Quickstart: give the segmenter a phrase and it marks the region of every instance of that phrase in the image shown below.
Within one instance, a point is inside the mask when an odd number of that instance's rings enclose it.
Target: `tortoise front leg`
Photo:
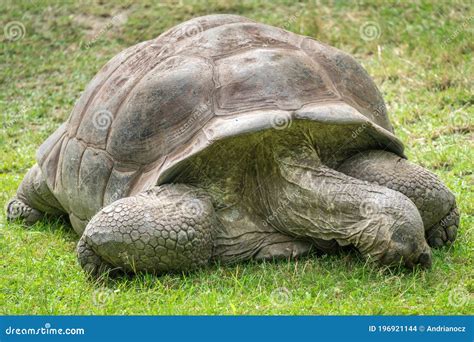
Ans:
[[[454,195],[433,173],[390,152],[378,150],[373,150],[357,154],[343,163],[338,170],[350,176],[384,186],[402,193],[409,198],[417,207],[423,220],[427,242],[433,247],[438,247],[454,242],[459,224],[459,216]]]
[[[131,197],[121,199],[107,206],[94,216],[87,226],[79,242],[77,251],[79,261],[84,270],[94,276],[100,275],[101,272],[112,269],[120,269],[126,272],[144,272],[159,273],[177,271],[187,271],[207,264],[212,256],[213,242],[213,232],[217,223],[213,207],[209,198],[206,194],[196,188],[184,185],[163,185]]]
[[[388,265],[397,264],[401,262],[410,267],[420,264],[427,267],[431,266],[431,251],[424,238],[423,222],[415,205],[405,196],[399,192],[351,177],[322,165],[313,147],[294,147],[277,150],[273,157],[274,162],[259,164],[257,174],[265,176],[258,179],[260,190],[253,199],[263,214],[268,216],[277,213],[272,223],[276,229],[294,236],[308,237],[330,241],[334,239],[341,245],[353,245],[364,255]],[[265,147],[267,155],[258,160],[272,160],[273,151]]]

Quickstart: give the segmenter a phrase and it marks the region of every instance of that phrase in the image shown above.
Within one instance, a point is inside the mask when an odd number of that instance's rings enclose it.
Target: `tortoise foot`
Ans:
[[[460,215],[458,210],[455,205],[448,214],[441,220],[436,224],[427,230],[425,234],[426,235],[426,239],[429,245],[434,248],[438,248],[447,245],[451,245],[455,241],[459,224]]]
[[[43,217],[43,213],[33,208],[19,199],[15,197],[8,202],[6,208],[6,216],[8,221],[23,220],[26,224],[31,225],[38,221]]]
[[[115,268],[111,265],[103,260],[92,248],[86,241],[85,235],[78,241],[77,250],[77,255],[79,263],[84,270],[91,278],[95,278],[106,275],[113,276],[118,275],[122,269],[118,268]]]

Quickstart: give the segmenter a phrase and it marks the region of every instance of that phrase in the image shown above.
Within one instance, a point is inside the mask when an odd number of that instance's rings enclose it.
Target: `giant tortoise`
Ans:
[[[92,80],[76,104],[68,120],[40,146],[36,157],[37,163],[26,175],[15,196],[7,205],[8,219],[20,218],[31,224],[45,215],[66,215],[80,238],[77,247],[79,263],[89,274],[98,275],[111,271],[160,273],[192,270],[216,260],[225,263],[247,260],[294,258],[311,253],[332,253],[351,248],[379,264],[430,267],[431,248],[453,243],[460,220],[454,196],[433,173],[408,161],[390,123],[381,94],[365,70],[348,54],[310,38],[234,15],[209,15],[184,22],[156,38],[130,47],[109,61]]]

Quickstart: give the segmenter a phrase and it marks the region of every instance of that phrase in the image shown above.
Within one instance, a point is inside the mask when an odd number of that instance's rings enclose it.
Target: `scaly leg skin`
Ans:
[[[128,273],[146,272],[155,273],[188,271],[206,265],[212,256],[213,244],[213,232],[216,228],[217,222],[210,199],[205,193],[194,187],[178,184],[160,186],[132,197],[123,198],[104,208],[94,216],[87,226],[81,238],[77,249],[79,262],[86,272],[93,276],[98,276],[106,269],[119,269]]]
[[[394,265],[402,263],[408,267],[413,267],[418,264],[424,267],[431,267],[431,251],[424,237],[423,222],[415,205],[402,193],[354,178],[327,167],[321,163],[317,154],[312,146],[279,148],[274,145],[263,144],[256,172],[260,191],[254,195],[253,201],[262,214],[267,216],[274,212],[279,212],[278,216],[271,224],[281,232],[300,237],[309,237],[328,241],[335,240],[342,246],[353,245],[364,255],[383,264]]]
[[[417,207],[423,220],[426,238],[431,247],[439,247],[454,242],[459,224],[459,213],[457,209],[454,195],[433,173],[390,152],[377,150],[373,150],[357,154],[343,163],[337,170],[350,176],[384,186],[402,193],[409,198]]]
[[[18,189],[16,196],[9,201],[6,207],[6,211],[7,219],[11,221],[17,219],[23,220],[28,225],[32,225],[43,217],[45,213],[56,215],[64,213],[64,211],[59,203],[49,189],[37,164],[28,171]]]

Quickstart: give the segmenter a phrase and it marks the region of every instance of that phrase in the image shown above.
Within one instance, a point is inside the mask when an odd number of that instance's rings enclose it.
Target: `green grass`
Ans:
[[[75,253],[76,236],[61,222],[41,222],[26,230],[17,223],[8,224],[2,215],[0,225],[0,313],[5,314],[473,314],[473,270],[473,129],[473,8],[468,1],[403,2],[359,1],[359,5],[343,1],[296,3],[292,1],[185,1],[158,5],[156,1],[93,2],[33,1],[2,1],[0,16],[2,28],[12,21],[20,21],[25,27],[25,35],[17,41],[9,41],[2,35],[0,59],[0,112],[2,116],[0,170],[1,202],[5,203],[14,193],[26,171],[33,165],[36,148],[68,115],[87,83],[105,62],[126,47],[157,36],[167,28],[191,17],[213,13],[234,13],[310,36],[351,53],[365,66],[383,92],[397,134],[404,142],[410,159],[435,172],[456,194],[462,217],[458,240],[452,247],[435,251],[433,268],[427,271],[386,270],[374,267],[353,254],[304,259],[296,262],[250,263],[228,266],[215,265],[191,274],[156,277],[147,275],[113,281],[93,282],[87,280],[76,262]],[[366,42],[359,31],[365,22],[374,22],[380,36]],[[118,13],[127,18],[123,24],[112,25],[112,19]]]

